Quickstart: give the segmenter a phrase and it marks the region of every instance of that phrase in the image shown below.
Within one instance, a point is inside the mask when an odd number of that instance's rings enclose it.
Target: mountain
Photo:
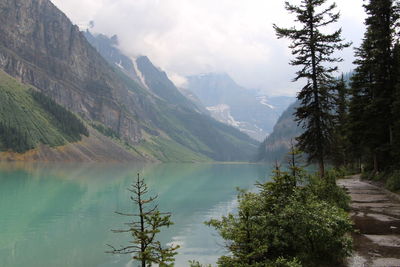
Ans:
[[[110,38],[102,34],[93,34],[87,30],[83,33],[89,42],[112,66],[117,67],[125,74],[140,84],[144,88],[148,89],[152,94],[169,103],[195,110],[199,108],[190,100],[180,92],[164,72],[157,67],[145,56],[140,56],[133,59],[125,55],[117,48],[118,44],[118,37],[115,35]]]
[[[224,73],[211,73],[207,74],[197,75],[188,77],[187,89],[195,94],[205,106],[215,119],[237,128],[257,140],[263,140],[272,131],[273,127],[280,115],[295,98],[289,97],[280,97],[270,98],[239,86],[230,76]]]
[[[93,35],[88,29],[83,34],[89,42],[103,57],[105,59],[111,64],[116,66],[126,74],[126,75],[139,82],[142,82],[136,71],[136,67],[130,58],[121,53],[117,46],[119,44],[117,35],[115,35],[109,38],[106,35],[100,34]]]
[[[293,114],[295,113],[296,109],[299,105],[298,100],[289,106],[282,114],[273,129],[273,132],[264,140],[259,148],[257,159],[259,161],[263,161],[272,162],[278,160],[282,160],[286,155],[289,151],[291,146],[291,141],[302,134],[304,130],[300,127],[298,125]],[[346,83],[349,84],[354,73],[355,72],[351,71],[342,75]],[[341,79],[341,76],[336,77],[337,80]]]
[[[94,131],[83,123],[73,114],[47,97],[42,94],[32,87],[21,83],[4,72],[0,69],[0,158],[9,161],[21,160],[32,161],[100,161],[106,158],[110,161],[123,161],[144,160],[139,154],[129,153],[120,145],[110,140]],[[18,153],[3,152],[12,150]],[[28,153],[22,153],[28,151]]]
[[[283,159],[290,150],[292,140],[295,141],[294,139],[298,136],[302,134],[303,129],[297,125],[297,123],[294,119],[294,115],[296,107],[298,106],[298,102],[295,102],[288,107],[283,113],[274,127],[273,131],[264,141],[260,146],[259,151],[258,160],[263,161],[272,162],[277,160],[279,161]]]
[[[139,77],[134,79],[141,84],[146,90],[158,99],[165,101],[170,106],[175,107],[179,107],[181,114],[176,114],[175,118],[168,118],[168,115],[174,115],[167,111],[160,112],[160,116],[153,116],[153,121],[166,133],[182,144],[194,151],[201,151],[201,153],[214,158],[219,156],[214,154],[201,144],[204,140],[220,153],[224,153],[224,157],[231,157],[223,150],[230,151],[232,142],[241,147],[247,158],[253,153],[254,148],[249,149],[242,145],[243,141],[239,140],[242,138],[254,146],[255,142],[251,140],[246,136],[221,123],[219,123],[211,118],[206,110],[200,104],[196,103],[196,98],[188,93],[189,98],[183,95],[169,79],[165,73],[157,67],[146,57],[142,56],[132,59],[126,56],[116,47],[118,44],[116,36],[109,38],[101,34],[92,34],[86,30],[85,35],[89,41],[108,62],[110,64],[126,73],[131,77]],[[176,124],[176,118],[180,119],[178,123],[186,125],[186,131],[177,135],[175,131],[171,126]],[[134,74],[131,73],[132,69],[123,66],[133,66]],[[120,64],[120,62],[132,62],[132,64]],[[197,127],[202,124],[205,127]],[[197,138],[186,138],[192,136]],[[155,148],[152,152],[156,153]],[[216,143],[212,140],[218,140]],[[233,135],[233,138],[228,135]]]
[[[153,65],[145,58],[140,58],[136,62],[120,61],[120,66],[110,64],[110,57],[102,56],[87,40],[84,34],[59,10],[49,0],[0,0],[0,69],[24,84],[30,85],[82,119],[88,127],[90,136],[100,134],[123,146],[133,159],[138,154],[142,159],[168,161],[201,161],[210,160],[227,161],[248,160],[254,152],[257,143],[235,129],[218,122],[197,111],[194,104],[182,95],[165,74]],[[146,77],[141,77],[136,71],[136,65]],[[108,142],[104,142],[103,149],[108,149]]]

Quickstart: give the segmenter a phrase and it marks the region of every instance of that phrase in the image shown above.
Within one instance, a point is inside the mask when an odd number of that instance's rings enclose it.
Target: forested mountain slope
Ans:
[[[83,161],[87,162],[100,161],[145,161],[143,157],[133,151],[128,152],[120,145],[99,134],[73,114],[55,102],[32,87],[21,83],[0,70],[0,160],[51,161]]]
[[[295,138],[299,136],[303,132],[302,128],[298,126],[294,116],[295,110],[298,105],[298,102],[295,102],[283,113],[274,127],[273,131],[264,141],[261,145],[259,149],[258,157],[258,161],[264,161],[273,162],[277,160],[280,161],[284,159],[286,154],[289,152],[293,139],[293,144],[297,144]]]
[[[78,115],[89,124],[100,125],[114,133],[125,144],[144,157],[162,161],[199,160],[211,160],[228,161],[249,159],[254,152],[257,143],[238,131],[213,120],[190,107],[190,101],[179,94],[159,96],[119,69],[109,64],[89,43],[82,32],[60,11],[49,0],[0,0],[0,69],[26,84],[30,84],[69,110]],[[166,76],[155,77],[154,69],[148,69],[149,65],[143,58],[143,72],[152,72],[147,76],[152,76],[153,80],[146,79],[146,84],[152,84],[153,91],[159,90],[159,95],[174,87],[166,81]]]

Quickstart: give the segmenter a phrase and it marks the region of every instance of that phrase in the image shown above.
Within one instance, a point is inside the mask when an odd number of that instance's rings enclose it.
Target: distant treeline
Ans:
[[[31,90],[29,91],[35,101],[40,104],[42,108],[53,116],[57,127],[66,135],[66,139],[70,142],[73,142],[81,140],[81,135],[89,136],[88,130],[80,119],[77,118],[74,114],[55,102],[55,101],[43,94],[37,91]]]
[[[89,136],[89,132],[81,120],[72,113],[48,97],[41,93],[31,89],[27,92],[14,88],[13,95],[2,90],[4,99],[0,100],[4,109],[8,110],[5,114],[10,114],[0,119],[0,150],[5,151],[9,150],[22,153],[35,148],[38,143],[45,144],[51,146],[57,146],[65,144],[67,142],[75,142],[81,140],[81,135]],[[43,111],[37,110],[39,106]],[[39,118],[36,114],[42,114]]]
[[[21,153],[34,148],[34,145],[29,137],[29,133],[26,129],[18,128],[13,126],[9,123],[5,123],[0,121],[0,133],[1,143],[2,145],[4,150],[8,150],[10,149],[16,152]]]
[[[91,126],[97,130],[104,135],[108,137],[119,139],[121,138],[119,133],[116,132],[112,129],[103,125],[104,124],[96,123],[91,123]]]

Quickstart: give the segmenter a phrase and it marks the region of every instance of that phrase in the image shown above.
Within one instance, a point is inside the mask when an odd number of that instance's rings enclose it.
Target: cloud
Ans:
[[[125,0],[51,0],[76,23],[80,25],[91,20],[95,21],[95,31],[110,35],[118,34],[121,48],[129,56],[146,55],[157,65],[168,72],[173,79],[179,81],[184,76],[207,72],[227,72],[241,85],[262,90],[269,94],[276,95],[280,94],[294,95],[300,85],[291,83],[296,68],[289,66],[288,62],[291,57],[287,40],[277,40],[271,24],[289,26],[293,25],[293,17],[285,11],[283,1],[247,0]],[[361,0],[339,0],[337,3],[342,15],[339,25],[343,27],[343,36],[358,45],[364,31],[363,27],[364,14]],[[346,61],[340,65],[343,71],[352,69],[353,53],[352,48],[342,54]]]

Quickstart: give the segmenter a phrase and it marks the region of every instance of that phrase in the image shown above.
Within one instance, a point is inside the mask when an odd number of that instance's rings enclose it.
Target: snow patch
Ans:
[[[268,103],[268,100],[267,96],[258,96],[257,98],[260,102],[261,104],[266,106],[272,109],[274,109],[276,108],[272,105]]]
[[[148,89],[149,89],[149,88],[145,81],[145,78],[142,72],[139,70],[136,59],[134,59],[132,60],[134,68],[134,69],[137,74],[137,76],[138,76],[141,83]]]
[[[221,105],[206,107],[207,110],[211,112],[214,118],[222,122],[230,125],[235,127],[239,127],[241,123],[235,120],[231,114],[230,112],[230,108],[228,105],[224,104],[219,104]]]
[[[122,65],[121,63],[123,62],[121,60],[117,63],[114,64],[120,68],[120,69],[125,70],[125,69]]]

